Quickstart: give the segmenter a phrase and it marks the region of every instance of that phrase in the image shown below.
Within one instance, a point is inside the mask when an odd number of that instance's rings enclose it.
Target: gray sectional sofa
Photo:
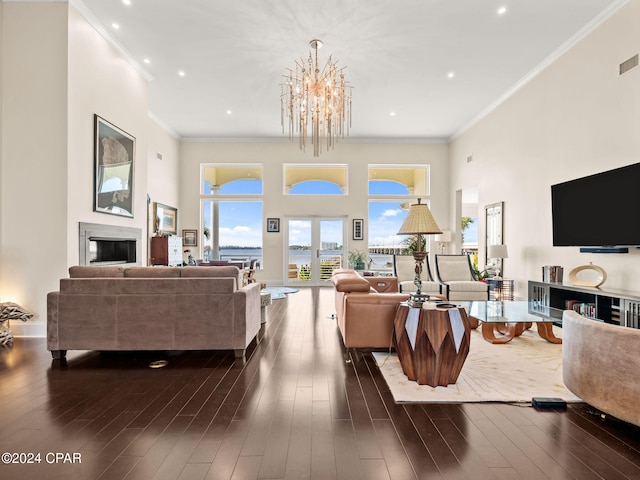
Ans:
[[[246,348],[257,335],[260,328],[260,285],[255,283],[242,287],[242,276],[237,267],[134,267],[124,268],[115,266],[97,267],[76,266],[69,269],[69,278],[61,278],[59,291],[49,293],[47,299],[47,347],[55,358],[64,358],[67,350],[234,350],[236,357],[244,361]]]

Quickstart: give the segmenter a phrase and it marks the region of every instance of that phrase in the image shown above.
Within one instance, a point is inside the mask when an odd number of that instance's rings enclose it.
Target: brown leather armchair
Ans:
[[[379,278],[371,278],[371,283],[368,278],[358,275],[354,270],[346,269],[338,269],[333,272],[332,279],[335,289],[335,297],[337,322],[346,348],[389,348],[392,344],[393,323],[397,307],[400,302],[408,300],[409,294],[393,293],[380,293],[372,286],[372,282],[378,282]]]

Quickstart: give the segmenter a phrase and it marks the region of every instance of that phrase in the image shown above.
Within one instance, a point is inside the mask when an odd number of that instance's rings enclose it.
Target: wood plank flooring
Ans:
[[[160,479],[167,480],[234,479],[499,479],[640,479],[640,429],[605,416],[586,404],[571,405],[565,410],[538,411],[529,406],[502,404],[396,404],[368,351],[345,351],[335,324],[332,288],[302,288],[300,292],[276,301],[268,308],[268,321],[260,333],[260,343],[251,346],[247,365],[234,364],[233,352],[69,352],[66,364],[51,361],[44,339],[17,339],[13,349],[0,349],[0,452],[40,453],[40,463],[0,465],[1,479]],[[56,461],[55,453],[79,455],[82,463]],[[149,363],[163,359],[169,361],[165,368],[151,369]]]

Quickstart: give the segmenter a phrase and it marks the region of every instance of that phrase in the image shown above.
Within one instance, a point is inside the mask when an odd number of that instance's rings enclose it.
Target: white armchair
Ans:
[[[443,287],[448,300],[455,301],[488,300],[488,285],[484,282],[478,281],[473,272],[469,255],[441,255],[437,254],[435,257],[435,264],[436,279]]]
[[[414,281],[415,273],[415,259],[410,255],[393,255],[393,267],[394,275],[398,281],[399,293],[412,293],[417,291]],[[429,258],[426,256],[421,277],[421,291],[428,295],[441,295],[441,285],[433,280],[429,264]]]

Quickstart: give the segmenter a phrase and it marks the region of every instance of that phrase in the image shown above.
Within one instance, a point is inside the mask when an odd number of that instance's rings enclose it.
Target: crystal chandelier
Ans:
[[[300,150],[306,151],[310,125],[311,128],[311,140],[315,157],[319,157],[321,150],[321,142],[325,143],[327,149],[332,148],[339,137],[344,138],[345,132],[348,136],[351,125],[351,91],[353,87],[347,85],[343,71],[346,67],[338,68],[330,56],[322,70],[318,66],[318,49],[322,47],[322,41],[315,39],[310,41],[310,46],[315,52],[315,56],[310,52],[307,62],[297,60],[295,69],[287,69],[290,73],[283,75],[287,82],[281,85],[281,123],[284,134],[285,126],[285,116],[288,120],[288,132],[291,142],[298,134]]]

